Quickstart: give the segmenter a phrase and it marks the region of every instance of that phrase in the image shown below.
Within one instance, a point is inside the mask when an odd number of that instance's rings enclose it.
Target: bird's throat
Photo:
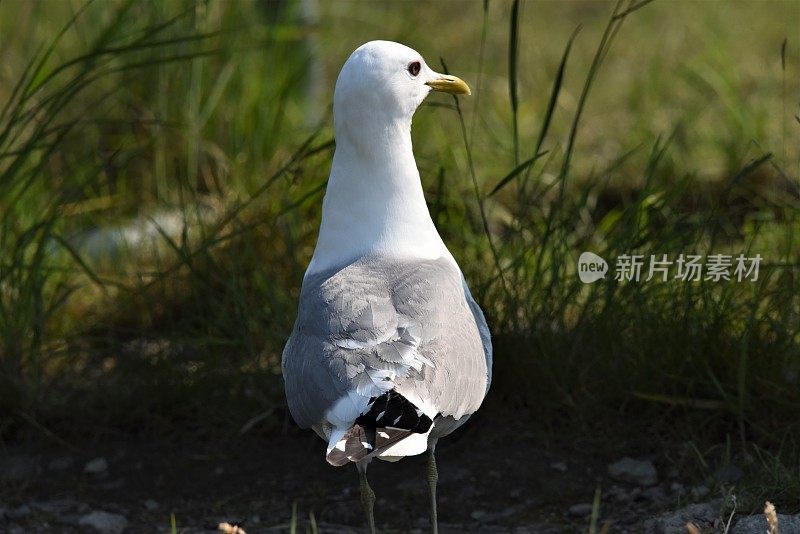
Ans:
[[[431,259],[450,256],[431,219],[425,200],[419,174],[412,151],[410,131],[406,131],[406,135],[394,140],[390,138],[381,139],[371,147],[355,146],[346,139],[338,143],[324,200],[319,237],[308,272],[317,272],[348,264],[361,257],[371,255],[404,259]]]

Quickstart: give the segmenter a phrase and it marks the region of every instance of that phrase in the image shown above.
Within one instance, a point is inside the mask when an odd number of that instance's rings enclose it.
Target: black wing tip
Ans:
[[[354,423],[374,428],[386,428],[398,430],[404,430],[414,433],[427,433],[432,425],[432,419],[425,414],[415,405],[398,392],[393,389],[377,397],[371,399],[368,411],[358,417]]]
[[[402,395],[393,389],[370,400],[369,409],[355,420],[354,424],[337,444],[326,456],[327,463],[339,467],[351,462],[357,462],[376,455],[390,446],[413,434],[425,434],[432,428],[433,420]]]

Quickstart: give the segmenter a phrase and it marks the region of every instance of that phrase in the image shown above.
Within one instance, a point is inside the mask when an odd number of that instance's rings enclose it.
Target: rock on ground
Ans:
[[[718,499],[707,503],[692,504],[677,510],[659,517],[647,520],[644,524],[644,530],[646,534],[673,534],[677,532],[686,532],[686,524],[691,521],[695,523],[698,527],[710,526],[718,518],[722,501]]]
[[[732,529],[732,534],[763,534],[768,531],[768,527],[766,519],[764,515],[755,515],[739,519]],[[800,515],[792,515],[778,514],[778,528],[780,533],[800,533]]]
[[[651,486],[657,484],[658,478],[656,469],[652,462],[645,460],[638,460],[628,457],[626,457],[609,465],[608,470],[609,475],[616,480],[645,486]]]
[[[557,461],[559,462],[551,462],[550,464],[550,468],[556,471],[563,473],[567,472],[568,468],[568,466],[563,462]]]
[[[106,459],[102,457],[98,457],[86,463],[84,468],[84,472],[91,474],[99,474],[105,472],[108,468],[108,463]]]
[[[79,521],[79,525],[93,528],[98,532],[102,534],[120,534],[128,527],[128,521],[124,516],[103,511],[93,511],[81,517]]]

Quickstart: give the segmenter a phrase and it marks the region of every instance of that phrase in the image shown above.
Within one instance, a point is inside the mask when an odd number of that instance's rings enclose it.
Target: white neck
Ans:
[[[349,263],[361,257],[371,255],[404,259],[434,259],[442,257],[452,258],[433,224],[425,200],[419,174],[413,154],[409,121],[395,119],[382,128],[369,128],[354,129],[342,124],[336,124],[337,145],[323,203],[322,219],[317,244],[306,275]]]

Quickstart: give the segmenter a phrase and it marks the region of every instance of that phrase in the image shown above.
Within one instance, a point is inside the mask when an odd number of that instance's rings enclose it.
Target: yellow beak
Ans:
[[[457,77],[449,75],[438,74],[436,78],[425,83],[434,90],[452,94],[457,94],[472,95],[469,86],[464,81]]]

